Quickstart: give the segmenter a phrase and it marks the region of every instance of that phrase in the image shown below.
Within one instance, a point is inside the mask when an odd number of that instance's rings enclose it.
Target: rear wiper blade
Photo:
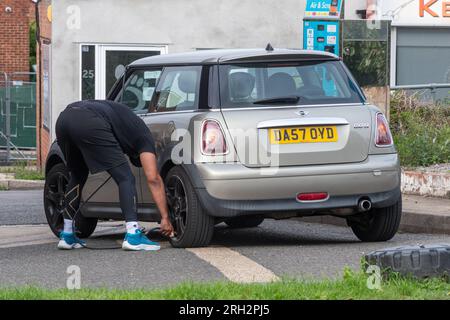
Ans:
[[[294,96],[277,97],[264,99],[258,100],[253,102],[253,104],[294,104],[298,102],[300,102],[298,101],[304,97],[292,95]]]

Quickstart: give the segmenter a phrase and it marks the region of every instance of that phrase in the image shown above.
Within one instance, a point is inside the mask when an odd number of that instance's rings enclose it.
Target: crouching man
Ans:
[[[158,172],[153,138],[145,123],[126,106],[121,104],[109,101],[88,100],[70,104],[60,115],[56,124],[56,131],[57,141],[65,157],[70,177],[65,196],[64,223],[64,228],[60,235],[58,248],[63,249],[83,248],[84,243],[74,235],[73,224],[73,218],[80,205],[80,198],[83,188],[88,177],[89,171],[93,174],[106,171],[110,174],[118,186],[121,209],[125,218],[127,232],[122,246],[123,250],[160,250],[159,244],[148,239],[139,227],[136,206],[136,193],[135,180],[125,154],[129,157],[132,163],[141,163],[152,195],[161,215],[161,233],[167,236],[173,235],[173,228],[169,218],[165,192],[164,184]]]

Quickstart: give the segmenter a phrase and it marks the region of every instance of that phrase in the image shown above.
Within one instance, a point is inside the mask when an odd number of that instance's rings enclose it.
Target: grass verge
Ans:
[[[362,273],[356,273],[346,270],[342,279],[334,280],[308,281],[285,279],[281,281],[265,284],[239,284],[228,282],[222,282],[201,284],[197,283],[184,283],[167,289],[145,290],[88,289],[72,290],[63,289],[55,290],[50,290],[34,287],[0,289],[0,299],[63,299],[131,299],[135,300],[144,299],[197,299],[201,300],[208,299],[216,300],[231,299],[235,300],[258,299],[292,300],[303,299],[335,300],[378,299],[450,299],[450,283],[440,279],[418,280],[396,277],[381,282],[381,289],[371,290],[367,288],[367,276]]]
[[[16,179],[25,180],[45,180],[45,177],[43,173],[39,171],[27,169],[25,168],[18,168],[15,172],[15,177]]]
[[[15,179],[28,180],[45,180],[45,175],[39,170],[34,166],[27,166],[24,164],[20,164],[19,162],[19,165],[13,166],[4,166],[0,167],[0,173],[13,174]]]

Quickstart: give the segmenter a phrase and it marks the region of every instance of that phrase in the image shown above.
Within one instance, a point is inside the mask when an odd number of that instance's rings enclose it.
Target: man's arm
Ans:
[[[152,194],[154,200],[158,208],[162,218],[161,223],[161,231],[164,235],[169,236],[173,236],[173,227],[170,221],[166,197],[164,184],[162,179],[158,172],[156,158],[154,154],[149,152],[144,152],[140,154],[140,159],[147,181],[148,186]]]

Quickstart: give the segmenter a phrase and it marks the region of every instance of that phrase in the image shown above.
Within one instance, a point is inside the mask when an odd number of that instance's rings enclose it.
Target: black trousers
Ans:
[[[120,205],[126,221],[137,221],[137,196],[135,184],[135,178],[127,161],[119,145],[105,120],[88,110],[77,110],[67,109],[61,113],[56,124],[56,134],[58,143],[65,157],[70,176],[65,196],[65,209],[63,213],[65,219],[72,219],[79,208],[83,188],[87,180],[90,171],[94,173],[103,171],[107,171],[118,185]]]
[[[107,171],[112,177],[118,186],[119,190],[119,194],[120,206],[125,218],[126,222],[134,221],[138,221],[136,204],[137,202],[137,197],[135,183],[135,178],[128,163],[123,164]],[[81,166],[75,169],[69,169],[70,179],[66,190],[65,199],[66,206],[63,212],[64,219],[73,219],[78,209],[79,209],[82,191],[88,177],[89,171],[87,167],[83,168]]]

